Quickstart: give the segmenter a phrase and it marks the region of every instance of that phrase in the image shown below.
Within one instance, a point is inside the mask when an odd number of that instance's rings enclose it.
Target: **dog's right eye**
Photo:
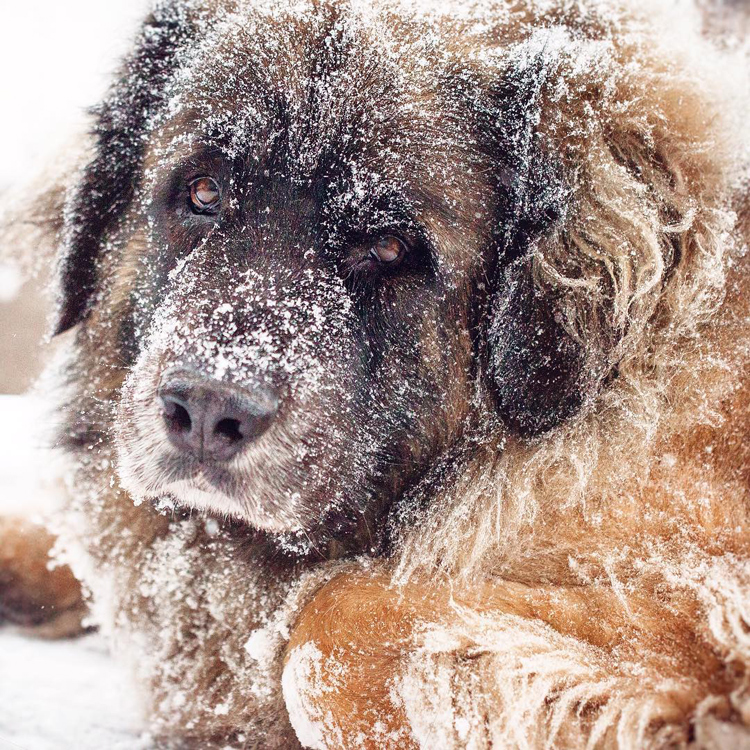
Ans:
[[[219,185],[213,178],[204,176],[197,178],[190,183],[190,207],[193,212],[197,214],[216,214],[219,209],[221,201],[221,193]]]

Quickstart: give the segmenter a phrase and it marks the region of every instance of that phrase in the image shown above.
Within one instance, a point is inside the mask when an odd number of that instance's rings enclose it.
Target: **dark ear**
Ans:
[[[495,393],[499,415],[512,430],[524,437],[533,437],[549,430],[574,414],[583,404],[590,381],[585,370],[587,359],[584,347],[566,327],[563,312],[557,301],[536,285],[533,276],[533,258],[525,257],[512,262],[501,274],[491,304],[488,337],[488,367]]]
[[[494,94],[501,104],[504,128],[494,134],[495,160],[502,178],[499,182],[500,199],[498,251],[489,305],[488,324],[485,328],[488,368],[496,398],[498,413],[508,427],[523,437],[533,437],[549,430],[574,414],[584,402],[586,356],[582,345],[565,319],[563,300],[557,299],[535,279],[535,264],[548,239],[552,240],[565,214],[569,192],[550,148],[535,131],[529,116],[534,110],[536,80],[543,77],[543,71],[532,65],[530,78],[519,77]]]
[[[532,438],[548,431],[575,414],[595,390],[604,370],[605,348],[598,317],[581,304],[575,289],[552,283],[547,275],[539,272],[545,261],[567,256],[568,250],[560,232],[566,218],[569,192],[562,175],[562,169],[553,156],[554,150],[537,135],[530,132],[525,139],[514,139],[524,144],[523,150],[514,150],[511,143],[501,141],[504,154],[500,168],[506,179],[501,196],[499,252],[493,276],[486,337],[488,369],[495,393],[498,414],[509,428],[524,438]]]
[[[580,64],[581,51],[601,44],[596,24],[579,29],[577,20],[567,32],[575,44],[540,44],[533,34],[495,68],[485,131],[491,136],[492,156],[497,167],[501,212],[498,217],[497,253],[488,255],[492,285],[482,342],[487,348],[486,364],[501,416],[514,430],[525,436],[536,436],[566,420],[598,395],[605,379],[616,379],[623,393],[638,393],[654,368],[654,337],[670,336],[683,325],[694,279],[709,278],[717,230],[710,215],[721,190],[715,176],[722,170],[708,142],[703,125],[696,129],[693,113],[708,105],[686,75],[679,99],[674,98],[674,81],[665,83],[652,64],[643,65],[635,78],[598,65]],[[638,109],[648,118],[637,122],[614,103],[641,87],[645,96]]]
[[[149,120],[163,105],[165,84],[177,65],[180,51],[195,34],[194,26],[182,2],[158,3],[156,10],[146,19],[136,41],[135,50],[125,62],[118,80],[103,103],[95,111],[94,156],[80,175],[66,202],[62,249],[58,265],[59,297],[54,333],[62,333],[81,321],[89,310],[97,285],[97,267],[100,250],[130,201],[137,186],[144,149],[144,135]]]
[[[562,232],[570,218],[573,190],[563,163],[563,149],[544,127],[543,112],[546,82],[556,80],[554,55],[547,55],[545,49],[531,48],[506,72],[494,77],[488,87],[488,104],[483,108],[485,121],[479,123],[482,132],[487,134],[497,175],[498,207],[495,256],[490,261],[491,286],[486,320],[483,326],[487,368],[499,416],[512,431],[527,439],[543,434],[574,415],[597,389],[606,368],[601,321],[576,295],[575,285],[555,284],[540,268],[567,267],[570,250]]]

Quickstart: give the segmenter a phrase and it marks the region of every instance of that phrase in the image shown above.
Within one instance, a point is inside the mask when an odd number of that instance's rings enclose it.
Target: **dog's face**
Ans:
[[[551,168],[537,193],[527,189],[523,216],[511,199],[519,171],[506,145],[527,126],[468,67],[458,67],[437,21],[426,27],[352,11],[243,12],[196,32],[196,21],[171,12],[152,21],[126,79],[102,110],[97,158],[88,168],[71,212],[78,213],[63,270],[62,330],[84,317],[88,331],[105,331],[118,352],[107,360],[121,375],[114,420],[120,479],[139,498],[162,498],[236,519],[291,539],[333,535],[371,521],[373,508],[384,508],[480,418],[529,435],[548,429],[579,406],[580,352],[560,334],[559,318],[534,302],[522,246],[558,212]],[[524,169],[537,169],[547,156],[525,154]]]

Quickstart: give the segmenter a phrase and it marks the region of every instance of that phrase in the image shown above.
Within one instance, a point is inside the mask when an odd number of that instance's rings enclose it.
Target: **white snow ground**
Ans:
[[[142,735],[142,720],[136,691],[125,670],[109,656],[104,641],[97,635],[62,641],[47,641],[25,638],[8,627],[0,627],[0,750],[139,750],[148,746],[147,738]],[[0,396],[0,513],[22,513],[31,516],[54,509],[56,494],[51,480],[54,475],[54,463],[37,436],[37,428],[44,423],[43,405],[32,397]]]

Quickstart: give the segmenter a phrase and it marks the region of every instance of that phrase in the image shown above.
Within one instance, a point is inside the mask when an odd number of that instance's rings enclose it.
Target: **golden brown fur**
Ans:
[[[54,540],[44,528],[19,518],[7,517],[0,520],[0,624],[7,620],[12,624],[18,626],[39,637],[56,638],[77,635],[82,631],[82,619],[86,613],[79,581],[74,577],[67,565],[51,568],[50,553]]]

